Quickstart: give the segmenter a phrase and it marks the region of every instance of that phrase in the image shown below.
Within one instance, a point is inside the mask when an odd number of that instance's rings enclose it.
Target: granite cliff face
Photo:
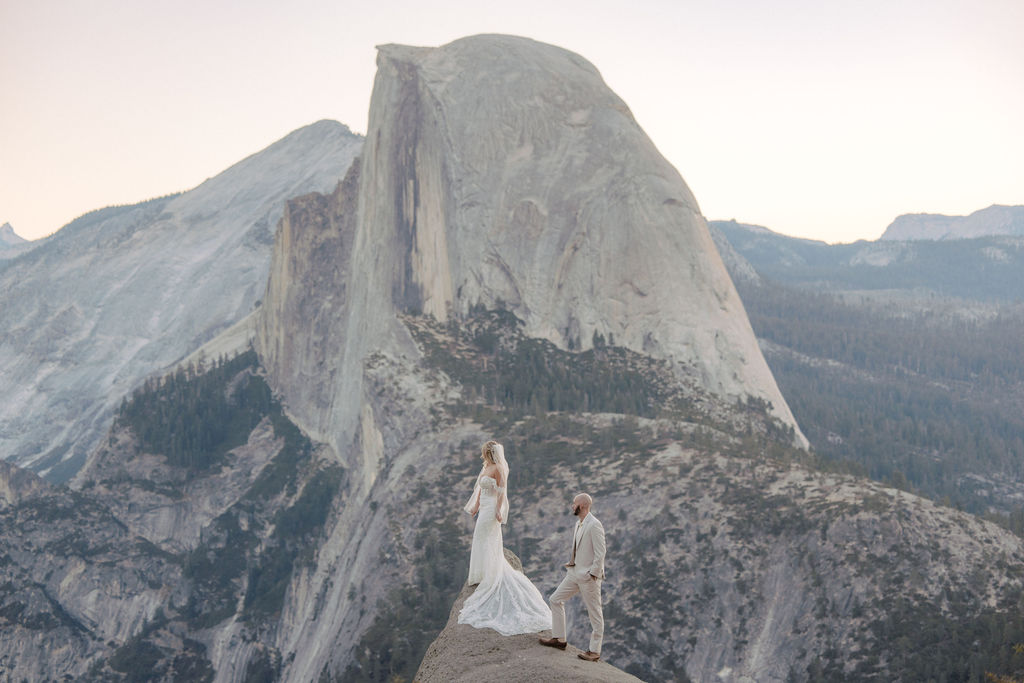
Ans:
[[[0,461],[0,680],[131,680],[246,681],[281,669],[275,642],[287,584],[300,581],[316,554],[322,526],[344,499],[343,473],[287,421],[258,371],[252,351],[225,362],[151,382],[120,410],[111,433],[74,480],[76,491],[48,483],[28,471]],[[181,449],[180,434],[189,434],[209,445]]]
[[[173,363],[251,312],[265,288],[274,231],[286,198],[313,191],[329,190],[340,180],[363,141],[339,123],[324,121],[299,130],[188,192],[131,206],[103,209],[80,217],[25,255],[0,263],[0,391],[7,398],[0,406],[0,456],[62,481],[72,476],[108,428],[114,406],[148,375]]]
[[[143,628],[163,606],[182,597],[181,568],[163,552],[127,530],[103,504],[87,496],[45,483],[38,476],[0,461],[0,598],[0,676],[5,680],[54,680],[66,674],[81,681],[110,642],[123,643]]]
[[[495,314],[452,332],[420,316],[404,319],[425,357],[425,367],[459,387],[435,422],[389,460],[370,496],[375,522],[363,524],[378,553],[375,569],[359,578],[358,589],[334,607],[343,613],[362,603],[361,593],[389,586],[400,595],[382,603],[353,653],[327,664],[330,671],[356,666],[362,675],[375,671],[375,661],[359,653],[406,639],[404,595],[395,585],[427,593],[422,572],[449,571],[463,578],[472,522],[458,511],[476,469],[475,448],[489,435],[500,434],[510,456],[515,513],[505,533],[506,545],[522,556],[527,574],[546,595],[560,580],[574,520],[563,510],[572,493],[583,487],[595,495],[595,512],[609,532],[605,660],[644,680],[806,681],[814,671],[865,678],[895,669],[911,655],[890,639],[911,624],[943,624],[946,629],[968,628],[984,614],[1013,609],[1023,576],[1016,565],[1024,556],[1021,540],[1003,529],[903,492],[852,477],[818,472],[795,451],[758,436],[759,417],[687,388],[670,395],[658,394],[663,369],[657,361],[614,348],[564,355],[550,346],[543,360],[550,373],[533,386],[545,387],[555,376],[589,376],[593,381],[591,408],[537,415],[535,409],[516,408],[518,396],[503,399],[503,419],[480,403],[474,381],[493,382],[486,368],[508,368],[496,391],[516,391],[516,377],[528,375],[535,343],[502,326],[494,327]],[[605,412],[595,388],[611,386],[617,397],[629,387],[646,386],[651,404],[676,407],[663,419]],[[579,603],[571,605],[570,643],[585,644],[589,627]],[[409,392],[394,392],[389,413],[423,414],[394,399]],[[496,353],[487,350],[491,339],[505,339],[509,347]],[[388,404],[383,394],[374,411]]]
[[[238,502],[251,487],[283,445],[269,421],[265,417],[249,434],[244,446],[234,450],[226,463],[213,471],[200,475],[169,463],[164,456],[145,452],[129,429],[115,428],[106,444],[97,449],[72,481],[70,486],[80,490],[84,488],[93,496],[105,501],[115,516],[129,529],[165,551],[176,554],[191,551],[201,543],[203,530]]]
[[[283,394],[290,409],[302,418],[304,428],[322,442],[333,442],[332,429],[337,413],[334,404],[345,399],[335,394],[342,383],[342,364],[346,357],[347,326],[352,292],[360,286],[352,280],[350,266],[354,241],[361,159],[356,158],[344,179],[330,195],[312,194],[288,201],[276,236],[269,278],[263,304],[254,316],[255,342],[273,386]]]
[[[897,217],[886,229],[880,239],[897,241],[906,240],[946,240],[965,239],[996,235],[1024,236],[1024,206],[993,205],[964,216],[954,216],[938,214],[905,214]]]
[[[277,351],[291,331],[270,321],[260,337],[260,354],[300,423],[346,452],[360,430],[360,363],[378,346],[401,354],[410,351],[407,338],[394,322],[394,312],[421,311],[442,321],[464,317],[473,305],[492,309],[500,302],[525,322],[527,334],[569,349],[588,349],[597,335],[646,354],[672,360],[676,377],[693,379],[713,393],[733,401],[749,396],[770,402],[774,415],[797,428],[761,355],[743,309],[688,187],[637,125],[624,103],[606,87],[595,68],[578,56],[556,47],[510,36],[476,36],[434,49],[389,45],[381,47],[362,162],[344,213],[354,213],[353,235],[339,233],[352,247],[339,256],[346,291],[331,290],[331,305],[345,319],[338,374],[317,378],[324,386],[317,401],[299,399],[305,379],[298,369],[285,368]],[[281,255],[268,288],[265,310],[278,312],[289,297],[286,289],[305,287],[303,273],[290,270],[294,282],[279,282],[289,255]],[[308,362],[325,362],[323,351]]]

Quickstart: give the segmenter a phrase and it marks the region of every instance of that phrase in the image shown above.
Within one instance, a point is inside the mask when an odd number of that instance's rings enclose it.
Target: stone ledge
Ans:
[[[538,637],[551,635],[549,630],[536,634],[502,636],[491,629],[478,629],[458,622],[458,616],[464,602],[476,588],[466,585],[454,602],[447,624],[428,649],[414,679],[418,683],[448,683],[490,681],[529,682],[557,681],[571,683],[605,682],[612,683],[639,682],[637,678],[605,662],[592,663],[581,660],[575,655],[582,651],[570,644],[564,652],[538,644]],[[506,557],[515,569],[522,571],[521,561],[511,551],[505,549]]]

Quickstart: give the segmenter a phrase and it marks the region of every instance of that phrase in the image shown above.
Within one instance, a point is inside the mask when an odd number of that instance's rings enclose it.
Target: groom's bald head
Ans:
[[[583,518],[590,509],[593,501],[590,495],[586,493],[578,493],[574,498],[573,503],[574,507],[578,506],[580,510],[579,515]]]

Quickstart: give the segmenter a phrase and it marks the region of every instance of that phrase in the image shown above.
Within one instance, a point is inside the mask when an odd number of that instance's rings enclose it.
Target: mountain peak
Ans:
[[[999,205],[995,204],[965,216],[923,213],[904,214],[897,217],[887,228],[880,239],[890,241],[967,239],[995,235],[1024,235],[1024,206]]]
[[[9,222],[5,222],[0,228],[0,246],[12,246],[22,244],[28,241],[16,234],[13,228]]]
[[[33,473],[0,459],[0,507],[18,504],[21,500],[32,497],[38,492],[47,490],[51,486]]]
[[[592,339],[613,337],[620,346],[677,362],[675,366],[715,394],[731,398],[758,396],[771,404],[777,417],[796,428],[795,422],[764,361],[737,293],[717,252],[693,194],[675,168],[660,154],[620,97],[610,89],[590,61],[563,48],[516,36],[485,34],[463,38],[440,47],[380,45],[361,174],[360,225],[355,227],[353,265],[375,264],[358,277],[373,310],[423,311],[441,321],[464,318],[473,307],[497,308],[500,302],[524,322],[526,333],[566,349],[589,350]],[[381,317],[360,318],[374,325]]]
[[[320,121],[294,131],[188,191],[135,204],[96,210],[71,222],[48,239],[17,245],[0,245],[0,259],[7,261],[0,273],[0,339],[18,334],[19,344],[0,349],[0,395],[19,395],[20,401],[0,404],[0,454],[57,482],[72,475],[99,441],[122,394],[130,392],[144,377],[183,358],[251,312],[265,285],[277,223],[287,199],[315,191],[328,191],[336,185],[362,146],[362,139],[337,121]],[[43,382],[46,365],[25,360],[43,345],[68,369]],[[132,339],[133,352],[118,352],[126,339]]]

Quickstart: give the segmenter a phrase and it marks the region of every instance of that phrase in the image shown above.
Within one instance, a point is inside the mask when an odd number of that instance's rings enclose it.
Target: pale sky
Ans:
[[[588,58],[623,99],[664,156],[679,169],[707,217],[757,223],[786,234],[838,242],[877,238],[897,214],[915,212],[966,214],[994,203],[1024,205],[1024,0],[714,0],[688,1],[522,0],[501,3],[476,0],[272,1],[0,0],[0,218],[27,239],[47,235],[87,211],[188,189],[303,125],[328,117],[364,133],[378,44],[440,45],[476,33],[511,33],[562,46]]]

